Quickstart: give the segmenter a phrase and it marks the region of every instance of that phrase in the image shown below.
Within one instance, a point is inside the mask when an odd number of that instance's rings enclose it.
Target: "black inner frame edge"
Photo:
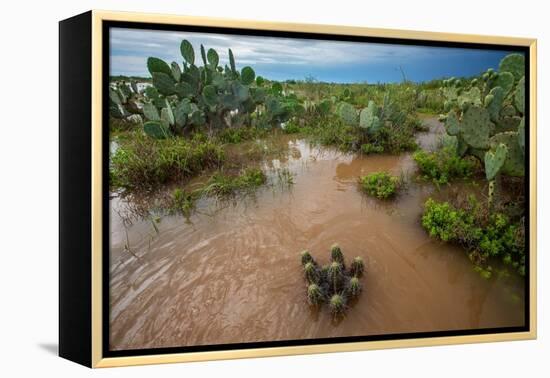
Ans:
[[[103,255],[102,278],[102,357],[118,357],[198,352],[277,347],[305,346],[310,345],[373,341],[477,335],[497,334],[519,332],[528,332],[530,328],[530,209],[530,133],[526,132],[525,163],[525,235],[526,257],[525,294],[524,326],[487,328],[388,334],[310,339],[287,340],[189,346],[119,350],[109,350],[109,329],[110,317],[109,294],[110,240],[110,217],[109,194],[109,136],[108,93],[110,74],[110,27],[135,29],[226,34],[237,35],[326,40],[424,46],[513,51],[523,53],[526,61],[525,74],[526,78],[530,78],[530,60],[529,47],[525,46],[456,42],[450,42],[382,37],[340,35],[316,33],[277,31],[206,26],[184,25],[174,25],[118,21],[102,21],[102,63],[103,67],[102,82],[102,126],[102,227],[103,231],[102,250]],[[526,80],[525,99],[528,109],[530,109],[530,80]],[[530,111],[524,113],[526,128],[530,131]]]

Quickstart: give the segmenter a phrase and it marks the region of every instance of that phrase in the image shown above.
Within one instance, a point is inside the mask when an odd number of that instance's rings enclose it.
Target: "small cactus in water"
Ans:
[[[362,258],[358,256],[357,257],[356,256],[351,264],[350,269],[351,274],[356,277],[361,277],[364,271],[364,262]]]
[[[304,272],[306,279],[309,283],[318,283],[320,278],[319,272],[315,266],[312,262],[309,262],[304,265]]]
[[[358,278],[359,277],[355,276],[350,279],[348,288],[350,296],[354,298],[358,297],[361,292],[362,288]]]
[[[314,262],[312,257],[309,251],[305,250],[301,252],[301,262],[304,266],[309,262]]]
[[[301,260],[307,285],[307,299],[309,304],[313,306],[319,306],[326,302],[333,316],[343,315],[347,308],[347,300],[353,298],[357,298],[363,290],[359,278],[364,274],[365,268],[364,260],[360,257],[356,257],[352,262],[349,269],[346,269],[344,256],[340,247],[335,243],[331,248],[330,259],[330,263],[322,266],[318,264],[307,250],[301,252]]]
[[[340,315],[344,313],[346,306],[345,297],[341,294],[335,294],[331,296],[329,303],[330,310],[333,315]]]
[[[313,283],[308,286],[307,293],[308,301],[310,305],[314,305],[315,306],[319,305],[323,303],[323,293],[321,289],[317,284]]]
[[[343,267],[341,263],[335,261],[330,264],[330,265],[328,269],[328,279],[330,283],[330,285],[334,288],[335,292],[340,283],[342,279],[343,273]]]
[[[341,249],[338,244],[333,244],[331,248],[331,261],[336,262],[343,264],[344,262],[344,257]]]

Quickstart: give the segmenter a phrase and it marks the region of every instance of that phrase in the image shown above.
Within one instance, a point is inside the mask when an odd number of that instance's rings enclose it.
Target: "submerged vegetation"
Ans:
[[[336,243],[331,247],[330,256],[330,264],[322,266],[311,256],[310,252],[306,250],[301,253],[301,261],[306,282],[306,292],[308,303],[312,306],[319,307],[326,303],[332,315],[336,317],[343,315],[348,308],[350,301],[356,299],[362,291],[362,287],[359,279],[363,276],[365,269],[364,263],[362,257],[356,257],[351,263],[348,270],[346,269],[345,260],[342,250]]]
[[[386,172],[375,172],[360,178],[361,189],[366,193],[379,199],[387,199],[394,196],[403,185],[403,179],[393,176]]]

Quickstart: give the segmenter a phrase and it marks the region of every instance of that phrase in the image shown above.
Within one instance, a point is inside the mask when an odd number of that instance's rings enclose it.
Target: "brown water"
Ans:
[[[253,196],[220,203],[210,200],[200,201],[198,211],[188,219],[180,216],[164,216],[155,230],[150,220],[143,220],[124,226],[120,216],[132,204],[118,198],[111,199],[110,344],[112,350],[331,337],[513,326],[524,325],[523,280],[518,277],[483,279],[475,271],[463,250],[430,239],[419,223],[422,205],[429,195],[445,196],[445,192],[437,193],[433,186],[412,181],[407,190],[389,203],[365,197],[358,191],[357,177],[373,171],[388,170],[395,174],[412,173],[415,168],[410,155],[362,157],[340,153],[330,149],[313,147],[303,140],[281,137],[278,141],[287,151],[281,158],[268,160],[262,163],[272,185],[262,188]],[[315,312],[308,307],[299,257],[300,250],[307,249],[322,263],[328,261],[329,247],[336,242],[340,244],[347,258],[362,256],[367,263],[367,276],[361,280],[365,290],[343,319],[334,322],[326,308]],[[420,135],[418,139],[422,147],[432,147],[441,128],[436,120],[427,119],[432,131]],[[278,184],[276,169],[286,166],[294,175],[294,185],[287,189]]]

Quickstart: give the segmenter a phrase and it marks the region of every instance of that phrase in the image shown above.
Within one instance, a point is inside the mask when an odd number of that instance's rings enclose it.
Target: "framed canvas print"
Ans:
[[[479,342],[536,338],[536,40],[526,39],[321,25],[270,23],[177,16],[92,11],[60,22],[60,356],[90,367],[98,367]]]

